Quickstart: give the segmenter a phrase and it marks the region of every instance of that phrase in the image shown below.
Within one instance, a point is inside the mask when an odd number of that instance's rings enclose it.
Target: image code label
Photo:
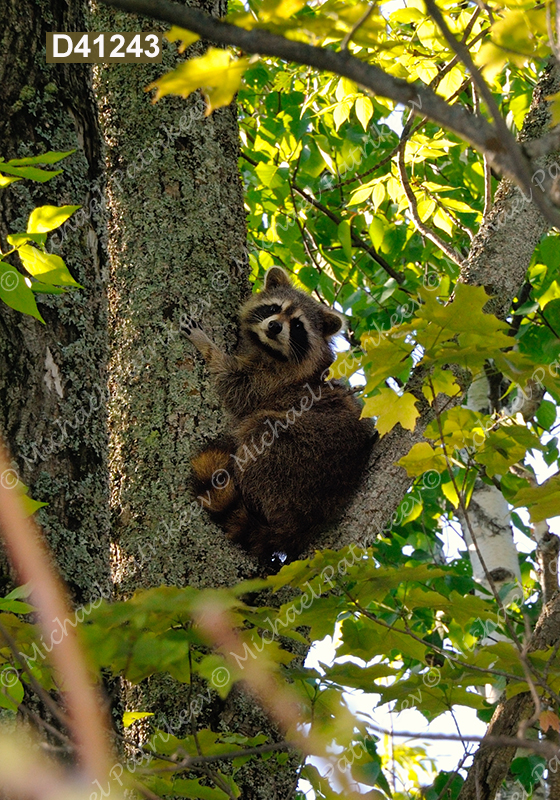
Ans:
[[[161,34],[157,33],[109,32],[98,33],[94,32],[72,32],[70,33],[47,33],[47,48],[46,63],[66,62],[71,63],[162,63]]]

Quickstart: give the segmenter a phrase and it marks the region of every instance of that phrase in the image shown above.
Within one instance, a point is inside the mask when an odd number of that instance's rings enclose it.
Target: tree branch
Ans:
[[[334,73],[352,80],[378,95],[389,98],[414,110],[421,110],[424,115],[453,132],[482,153],[486,153],[493,167],[532,193],[534,201],[550,224],[560,226],[560,214],[550,202],[542,185],[535,191],[530,179],[532,167],[518,147],[512,151],[509,147],[510,141],[503,141],[498,128],[489,124],[483,117],[473,115],[458,105],[451,106],[424,85],[413,85],[386,73],[375,65],[365,63],[345,50],[341,52],[296,41],[259,29],[247,30],[216,19],[198,9],[179,5],[168,0],[102,0],[106,4],[130,13],[140,14],[176,25],[196,33],[205,39],[219,44],[239,47],[246,52],[275,57]]]
[[[378,254],[374,247],[363,240],[351,229],[351,234],[352,244],[356,247],[363,250],[369,254],[374,261],[378,264],[401,286],[404,282],[404,276],[396,271],[383,257]],[[332,220],[335,224],[339,225],[343,219],[341,218],[294,183],[292,183],[292,188],[308,202]]]

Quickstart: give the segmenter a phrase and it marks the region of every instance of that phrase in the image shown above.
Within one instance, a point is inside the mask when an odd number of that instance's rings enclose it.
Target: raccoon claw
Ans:
[[[184,333],[188,336],[192,336],[195,330],[201,330],[200,326],[196,320],[191,317],[185,315],[181,319],[181,328]]]

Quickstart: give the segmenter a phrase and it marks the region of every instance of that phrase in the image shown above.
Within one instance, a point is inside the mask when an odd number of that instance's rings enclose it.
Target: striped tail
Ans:
[[[208,512],[217,516],[225,515],[232,507],[236,506],[239,500],[239,493],[234,482],[233,471],[234,463],[231,453],[235,446],[233,442],[225,440],[218,440],[210,445],[191,460],[194,479],[194,487],[197,497]]]

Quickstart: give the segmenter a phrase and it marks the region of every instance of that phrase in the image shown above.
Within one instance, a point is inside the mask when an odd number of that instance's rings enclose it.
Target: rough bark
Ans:
[[[512,303],[524,281],[535,247],[550,227],[530,200],[524,201],[519,189],[504,179],[497,191],[493,208],[474,238],[470,252],[461,270],[460,280],[471,285],[483,285],[492,296],[487,309],[503,319],[509,312]],[[396,466],[396,462],[407,453],[416,442],[421,441],[426,426],[433,417],[433,411],[425,403],[414,432],[403,431],[399,426],[376,444],[360,489],[345,513],[340,526],[327,535],[324,546],[339,547],[353,541],[369,543],[383,530],[390,530],[391,520],[412,482],[404,469]],[[535,88],[532,105],[524,124],[521,140],[535,139],[545,134],[551,119],[547,98],[559,87],[560,73],[557,62],[551,60]],[[543,164],[543,168],[557,159],[551,156]]]
[[[518,189],[503,181],[487,224],[475,240],[463,279],[467,282],[475,281],[482,284],[494,295],[490,304],[494,312],[502,316],[510,309],[503,296],[503,287],[510,295],[521,286],[534,248],[549,226],[530,202],[525,201]],[[481,745],[474,757],[468,777],[457,800],[472,800],[482,798],[494,798],[508,772],[511,761],[515,754],[515,748],[499,748],[490,753],[485,745]],[[559,62],[551,61],[545,70],[535,90],[532,105],[525,122],[521,136],[522,140],[537,139],[544,136],[550,123],[550,116],[547,98],[558,89],[560,82]],[[509,726],[515,736],[521,721],[533,713],[534,708],[530,695],[523,695],[499,704],[486,735],[494,733],[504,725]],[[550,625],[550,619],[556,617],[547,604],[544,608],[531,644],[532,650],[557,643],[560,631],[557,621]],[[552,156],[542,162],[543,169],[555,161]],[[496,288],[498,274],[500,282],[500,292]]]
[[[483,742],[476,753],[466,779],[458,796],[458,800],[493,800],[507,775],[511,761],[515,754],[516,746],[492,747]],[[523,720],[531,719],[535,709],[530,693],[526,692],[500,702],[489,725],[486,736],[505,735],[515,737]],[[544,650],[557,644],[560,638],[560,596],[556,595],[543,609],[529,645],[529,651]]]
[[[13,310],[0,301],[0,429],[9,445],[18,476],[30,489],[31,497],[50,503],[38,516],[59,567],[78,603],[106,591],[109,578],[109,538],[107,440],[105,401],[107,348],[105,283],[107,266],[104,245],[103,170],[98,129],[89,67],[77,65],[45,65],[45,37],[48,30],[84,30],[84,5],[78,3],[1,0],[0,15],[2,21],[0,75],[0,136],[3,158],[37,155],[52,150],[77,152],[63,162],[64,173],[45,184],[22,181],[0,191],[0,237],[5,248],[7,233],[26,230],[27,215],[37,205],[81,204],[84,209],[64,226],[64,235],[50,238],[52,250],[64,257],[73,276],[85,288],[57,296],[40,295],[39,307],[47,325]],[[4,582],[9,581],[8,568],[3,563]]]
[[[502,318],[509,312],[512,301],[523,282],[529,262],[536,246],[550,226],[532,201],[532,195],[525,194],[508,180],[503,180],[498,188],[491,211],[474,240],[460,279],[466,283],[484,286],[491,297],[488,309]],[[550,126],[551,118],[547,99],[560,89],[560,71],[558,62],[551,60],[545,69],[534,91],[532,104],[520,135],[521,142],[543,137]],[[544,176],[551,163],[557,162],[556,156],[552,155],[538,162]],[[536,188],[542,176],[536,171],[533,177]]]
[[[224,432],[223,413],[202,361],[180,331],[181,314],[196,317],[217,343],[231,349],[235,342],[236,315],[242,300],[249,292],[245,218],[238,168],[238,131],[234,104],[204,118],[204,104],[198,92],[187,101],[175,97],[153,104],[143,88],[176,62],[176,46],[167,45],[163,65],[104,66],[98,73],[96,87],[106,142],[110,214],[109,242],[112,264],[109,298],[111,340],[110,385],[110,457],[112,481],[111,500],[114,528],[114,574],[117,596],[125,597],[138,588],[163,584],[204,587],[231,585],[258,572],[257,564],[224,537],[223,531],[210,521],[190,487],[190,457],[206,442]],[[224,703],[214,695],[196,718],[196,725],[253,735],[264,731],[274,738],[279,735],[253,699],[237,688]],[[124,689],[131,707],[157,710],[156,725],[170,725],[180,736],[191,732],[178,718],[191,699],[190,689],[167,678]],[[292,798],[297,778],[292,757],[284,767],[259,760],[247,763],[240,782],[244,799]],[[95,16],[96,30],[153,30],[155,24],[99,8]],[[207,9],[219,15],[224,7]],[[200,43],[188,52],[201,52]]]

